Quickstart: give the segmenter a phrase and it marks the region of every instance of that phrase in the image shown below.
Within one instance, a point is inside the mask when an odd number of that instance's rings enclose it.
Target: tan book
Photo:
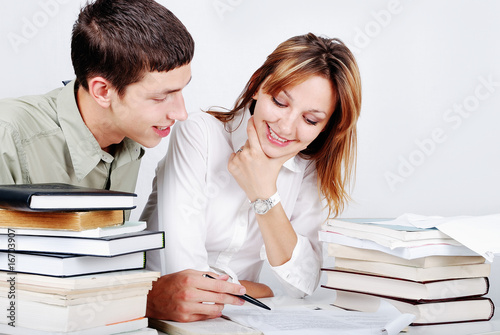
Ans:
[[[321,287],[339,290],[350,291],[400,299],[411,300],[418,302],[423,302],[435,300],[448,300],[457,298],[479,296],[487,294],[489,290],[489,281],[487,277],[473,278],[463,278],[423,282],[369,274],[349,272],[333,269],[324,269],[323,270],[327,275],[327,284]]]
[[[345,258],[335,258],[335,269],[355,272],[368,273],[389,277],[393,277],[415,281],[431,281],[458,278],[489,277],[491,267],[489,263],[462,265],[444,266],[440,266],[424,268],[379,262],[358,260]]]
[[[102,227],[114,226],[123,224],[124,220],[124,210],[105,210],[93,211],[71,212],[34,212],[0,209],[0,227],[9,228],[54,229],[63,230],[80,231]]]
[[[425,268],[441,266],[450,266],[474,264],[480,264],[485,263],[485,258],[479,255],[475,256],[429,256],[411,259],[407,259],[376,250],[365,249],[342,245],[334,243],[328,243],[328,256],[333,257],[345,258],[369,261],[380,262]]]

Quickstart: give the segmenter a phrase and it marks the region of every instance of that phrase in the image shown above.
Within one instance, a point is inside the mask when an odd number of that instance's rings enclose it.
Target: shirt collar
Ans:
[[[80,180],[84,179],[98,164],[102,160],[110,164],[115,158],[102,150],[99,144],[84,122],[78,108],[75,96],[75,79],[62,88],[57,98],[57,113],[59,122],[66,141],[76,176]],[[131,161],[139,159],[144,155],[144,148],[137,143],[127,138],[125,138],[116,150],[115,156],[120,157],[115,164],[119,166]]]
[[[229,122],[228,129],[231,133],[231,140],[233,152],[235,152],[244,145],[248,138],[247,133],[247,123],[251,116],[250,112],[248,108],[245,108],[237,112],[233,120]],[[307,161],[296,155],[285,162],[282,166],[293,172],[300,172],[305,170],[307,163]]]

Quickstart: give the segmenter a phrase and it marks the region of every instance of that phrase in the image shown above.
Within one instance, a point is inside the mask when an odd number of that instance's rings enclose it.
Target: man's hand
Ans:
[[[247,292],[244,286],[227,282],[228,276],[224,275],[220,276],[214,273],[208,272],[208,274],[220,280],[215,280],[203,277],[204,272],[192,270],[185,270],[180,272],[170,274],[160,277],[157,281],[153,283],[153,289],[148,293],[146,317],[183,322],[188,322],[215,318],[221,316],[225,304],[242,305],[245,301],[232,295],[242,295]]]

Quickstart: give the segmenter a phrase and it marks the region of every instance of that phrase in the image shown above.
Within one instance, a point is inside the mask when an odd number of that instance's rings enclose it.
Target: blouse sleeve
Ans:
[[[282,265],[271,268],[289,295],[293,297],[300,298],[312,294],[317,287],[319,282],[322,262],[322,252],[321,243],[318,238],[318,231],[322,223],[325,221],[327,214],[320,199],[317,184],[317,176],[314,164],[309,164],[306,170],[290,220],[298,239],[290,260]],[[265,257],[265,249],[261,256]]]
[[[170,135],[168,153],[159,163],[153,185],[153,191],[146,206],[141,218],[147,221],[149,229],[163,230],[165,234],[165,248],[152,252],[148,252],[148,268],[161,271],[162,275],[188,269],[196,269],[202,271],[209,270],[205,245],[206,229],[206,221],[204,213],[204,205],[201,197],[204,193],[206,169],[207,131],[202,121],[195,122],[188,120],[177,123]]]

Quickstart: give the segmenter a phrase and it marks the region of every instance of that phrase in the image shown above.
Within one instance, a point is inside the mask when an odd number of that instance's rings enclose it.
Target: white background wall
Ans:
[[[362,117],[359,122],[359,151],[356,182],[353,193],[354,201],[344,213],[344,217],[394,217],[406,212],[442,216],[491,214],[500,212],[500,41],[499,1],[491,0],[422,0],[416,1],[398,0],[273,0],[162,0],[184,23],[196,41],[196,51],[193,63],[193,80],[185,90],[185,97],[189,113],[215,105],[231,107],[249,77],[278,43],[294,35],[310,32],[340,38],[351,47],[359,63],[363,85]],[[32,0],[28,1],[2,1],[0,15],[0,97],[44,93],[60,85],[61,80],[73,78],[69,47],[71,28],[83,0]],[[138,208],[131,217],[137,219],[149,193],[156,163],[165,154],[168,138],[161,145],[148,151],[144,159],[137,189]],[[492,295],[499,296],[498,281],[493,280]],[[498,261],[494,269],[494,279],[500,276]]]

